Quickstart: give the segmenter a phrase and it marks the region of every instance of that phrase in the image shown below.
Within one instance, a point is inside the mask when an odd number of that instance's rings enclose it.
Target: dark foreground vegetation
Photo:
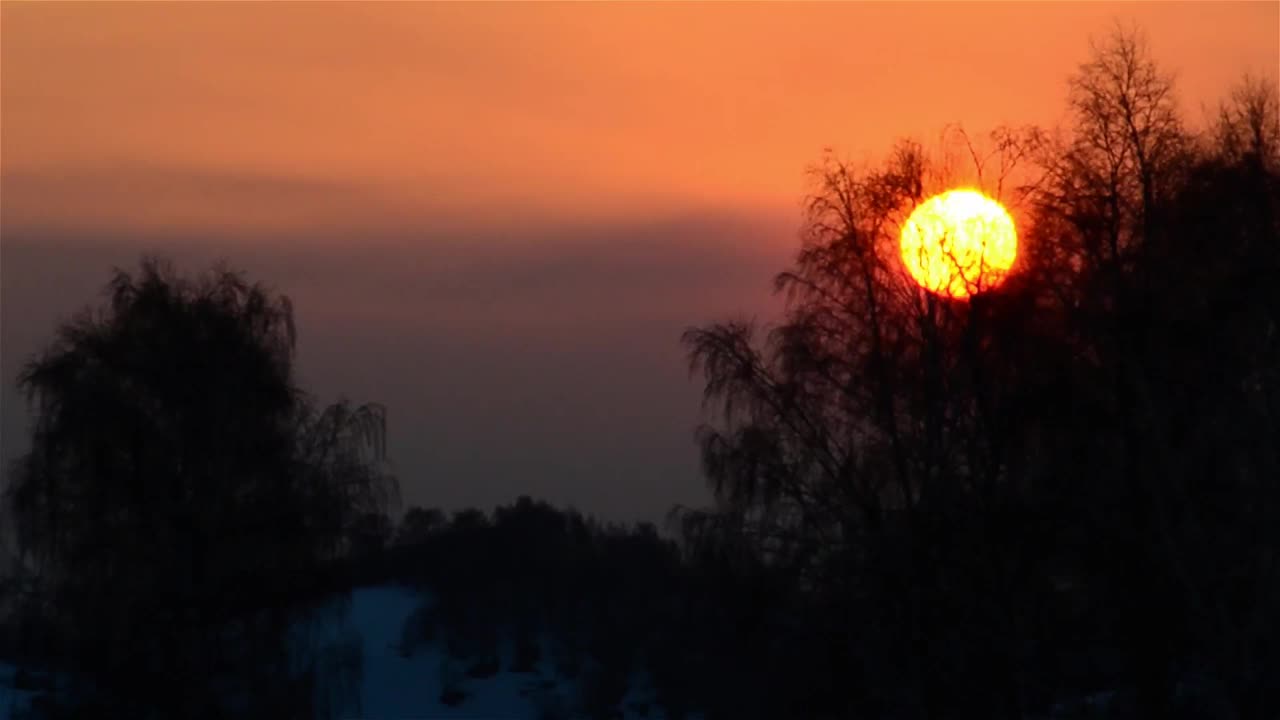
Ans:
[[[1101,716],[1120,718],[1275,718],[1280,710],[1280,130],[1275,81],[1242,81],[1198,134],[1179,116],[1172,82],[1152,64],[1136,34],[1119,33],[1098,46],[1070,83],[1068,131],[999,130],[985,142],[963,142],[971,170],[962,172],[914,143],[899,144],[883,167],[862,172],[831,158],[815,169],[800,253],[776,285],[789,298],[785,318],[769,330],[735,322],[690,329],[684,339],[712,412],[699,437],[714,506],[672,511],[667,529],[610,527],[524,498],[491,514],[411,509],[393,526],[395,483],[382,460],[382,415],[376,406],[316,408],[293,383],[291,310],[284,301],[228,272],[187,282],[154,262],[112,280],[104,306],[61,327],[53,344],[20,374],[36,415],[32,451],[14,467],[7,496],[17,547],[3,586],[5,652],[47,691],[34,710],[42,717],[307,717],[327,713],[313,691],[343,669],[288,656],[288,626],[354,585],[395,582],[426,588],[432,597],[404,628],[403,648],[439,642],[475,677],[499,671],[501,642],[515,646],[508,670],[522,670],[546,653],[583,690],[573,716],[612,718],[636,671],[650,675],[664,717],[699,711],[709,718],[1070,718],[1072,700],[1105,693]],[[901,270],[895,238],[901,219],[920,200],[963,179],[999,195],[1021,224],[1021,260],[1006,284],[962,302],[920,291]]]

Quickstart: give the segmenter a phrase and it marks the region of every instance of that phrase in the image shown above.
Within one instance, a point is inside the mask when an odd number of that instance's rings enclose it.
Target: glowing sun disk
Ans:
[[[931,293],[961,299],[991,289],[1003,282],[1014,262],[1017,250],[1017,239],[1013,219],[999,203],[972,189],[955,189],[933,196],[916,207],[901,228],[901,253],[904,264],[916,282]]]

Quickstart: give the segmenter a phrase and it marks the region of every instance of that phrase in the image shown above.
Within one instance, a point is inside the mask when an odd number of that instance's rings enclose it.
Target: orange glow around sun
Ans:
[[[994,288],[1005,279],[1016,257],[1017,239],[1013,219],[999,203],[973,189],[955,189],[929,198],[914,209],[901,229],[901,255],[906,267],[916,282],[930,292],[953,298],[962,298]]]

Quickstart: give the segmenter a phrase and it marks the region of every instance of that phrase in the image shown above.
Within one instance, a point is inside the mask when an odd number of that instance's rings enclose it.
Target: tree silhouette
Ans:
[[[1263,677],[1274,670],[1276,579],[1276,455],[1261,438],[1276,436],[1276,270],[1280,255],[1275,86],[1246,81],[1221,111],[1217,127],[1201,138],[1188,131],[1176,111],[1173,82],[1152,63],[1141,33],[1120,28],[1099,44],[1069,83],[1073,127],[1062,133],[998,130],[986,155],[963,136],[978,184],[1024,218],[1019,265],[1005,283],[959,303],[927,293],[908,278],[897,255],[897,228],[919,200],[960,180],[954,168],[910,142],[898,145],[880,170],[860,171],[829,156],[816,168],[797,260],[775,283],[788,299],[786,316],[761,339],[751,323],[733,322],[692,329],[683,337],[715,415],[699,434],[706,475],[717,502],[714,512],[686,516],[688,539],[745,572],[792,578],[781,607],[799,608],[834,644],[823,670],[863,688],[853,711],[836,696],[812,712],[928,717],[964,715],[1022,718],[1068,693],[1111,688],[1129,694],[1143,717],[1170,717],[1176,687],[1235,716],[1257,716],[1276,702]],[[1004,175],[1033,159],[1032,177],[1014,188]],[[792,699],[823,697],[816,678]],[[792,644],[797,653],[827,652],[812,640]],[[1001,178],[982,172],[998,154]]]
[[[167,264],[148,258],[137,276],[118,270],[107,287],[105,304],[61,325],[51,346],[26,366],[18,379],[36,411],[31,451],[18,462],[8,491],[22,553],[40,577],[35,593],[57,628],[57,640],[44,659],[73,680],[64,700],[106,712],[177,717],[292,713],[309,701],[307,675],[289,665],[290,608],[307,606],[310,571],[345,551],[360,520],[394,500],[395,484],[383,461],[384,413],[376,405],[353,408],[344,402],[318,411],[294,385],[295,331],[290,303],[222,268],[195,279],[179,278]]]
[[[1076,132],[1058,160],[1046,163],[1048,181],[1036,199],[1039,219],[1032,240],[1074,260],[1044,282],[1061,288],[1055,314],[1062,319],[1071,366],[1072,413],[1077,420],[1066,437],[1088,438],[1050,462],[1083,470],[1073,482],[1084,502],[1076,508],[1084,520],[1073,552],[1090,561],[1077,572],[1088,573],[1101,602],[1113,607],[1142,705],[1149,716],[1167,716],[1175,684],[1192,669],[1221,687],[1214,692],[1237,713],[1259,712],[1268,705],[1253,675],[1268,663],[1241,660],[1272,641],[1274,629],[1231,627],[1237,618],[1256,614],[1255,602],[1274,597],[1274,572],[1263,559],[1274,553],[1275,465],[1256,437],[1276,434],[1275,417],[1264,409],[1276,390],[1271,337],[1279,308],[1272,281],[1278,256],[1276,161],[1275,89],[1246,81],[1222,109],[1217,127],[1200,139],[1186,131],[1174,112],[1171,80],[1157,72],[1138,32],[1118,30],[1073,81],[1072,107],[1077,113]],[[1251,588],[1242,597],[1230,584]]]
[[[444,512],[437,508],[423,508],[414,506],[408,509],[401,520],[396,533],[396,543],[400,545],[413,545],[420,544],[428,539],[432,533],[442,529],[446,523]]]

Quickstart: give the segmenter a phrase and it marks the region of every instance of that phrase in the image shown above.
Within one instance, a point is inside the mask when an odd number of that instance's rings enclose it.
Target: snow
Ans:
[[[461,663],[449,661],[439,643],[420,647],[406,657],[400,650],[402,629],[406,620],[427,598],[421,593],[397,586],[380,586],[356,589],[352,592],[344,622],[341,606],[295,628],[295,646],[298,660],[319,661],[321,704],[330,708],[333,717],[366,720],[403,720],[407,718],[431,718],[435,720],[539,720],[543,717],[567,718],[581,716],[573,711],[578,692],[576,682],[556,675],[548,648],[544,646],[541,659],[532,673],[510,673],[511,647],[502,648],[500,671],[494,676],[481,679],[465,676]],[[643,673],[637,673],[620,708],[624,720],[663,720],[663,714],[653,707],[651,685]],[[8,720],[28,705],[35,694],[13,688],[15,667],[0,662],[0,720]],[[440,701],[444,686],[442,669],[446,664],[455,669],[454,686],[466,693],[465,700],[451,707]],[[338,679],[352,677],[349,669],[357,666],[358,687],[343,688]],[[555,707],[562,711],[545,717],[541,712]],[[645,716],[637,711],[644,706],[649,706]]]
[[[10,664],[0,662],[0,720],[8,720],[22,711],[27,709],[35,694],[29,691],[15,688],[14,683],[17,668]]]
[[[545,645],[535,673],[512,673],[505,670],[511,662],[511,647],[503,648],[500,673],[490,678],[478,679],[462,676],[460,687],[468,695],[464,701],[452,707],[439,702],[443,687],[440,668],[447,658],[439,645],[422,646],[406,659],[400,652],[401,631],[405,621],[423,602],[423,595],[398,587],[374,587],[356,590],[352,594],[349,619],[363,636],[364,674],[362,689],[362,706],[356,716],[365,720],[400,720],[413,717],[438,719],[537,720],[544,706],[556,706],[566,711],[572,710],[577,693],[576,683],[555,674],[548,650]],[[638,672],[621,706],[623,720],[663,720],[663,714],[653,707],[651,682]],[[642,716],[637,708],[648,705],[648,713]],[[577,714],[566,713],[554,717],[570,717]]]
[[[401,631],[405,620],[423,601],[422,595],[397,587],[376,587],[355,590],[351,597],[350,620],[363,637],[363,679],[358,716],[365,720],[387,720],[417,717],[471,719],[481,717],[494,720],[535,720],[538,716],[538,685],[545,680],[553,680],[552,692],[559,689],[564,696],[572,696],[572,687],[545,674],[547,668],[541,663],[537,673],[511,673],[504,670],[487,679],[462,678],[458,685],[468,695],[464,701],[452,707],[440,702],[443,685],[440,669],[447,659],[438,645],[419,648],[409,657],[403,657],[400,651]],[[504,653],[502,668],[508,667],[510,653]]]

